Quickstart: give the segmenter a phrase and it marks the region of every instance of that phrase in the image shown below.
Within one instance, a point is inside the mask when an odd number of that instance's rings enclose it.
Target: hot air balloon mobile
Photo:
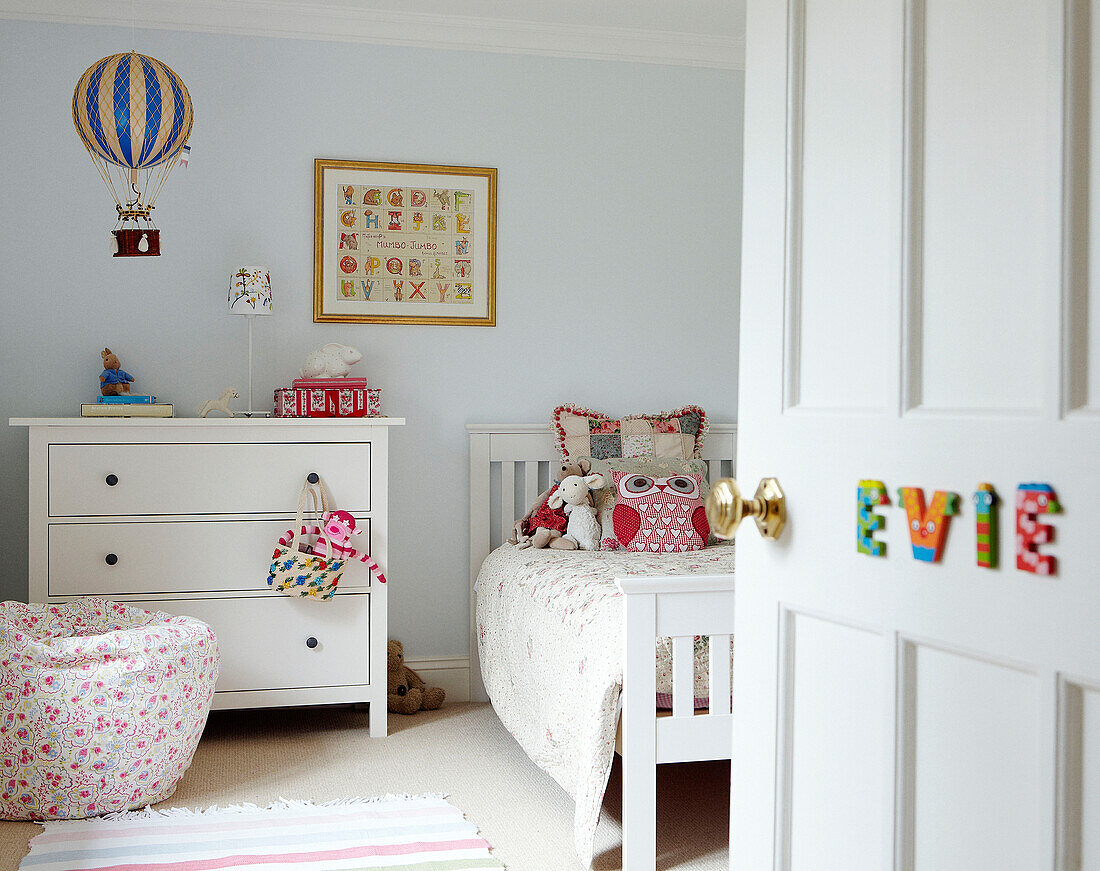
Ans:
[[[103,58],[87,69],[78,82],[73,95],[73,123],[93,162],[114,198],[119,219],[112,233],[112,253],[117,257],[160,255],[160,235],[151,217],[156,197],[177,162],[193,128],[193,112],[189,93],[177,74],[159,60],[132,51]]]

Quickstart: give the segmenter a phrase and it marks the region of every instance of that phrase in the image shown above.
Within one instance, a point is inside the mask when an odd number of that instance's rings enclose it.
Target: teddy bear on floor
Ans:
[[[446,692],[441,688],[427,686],[424,680],[413,670],[404,664],[403,646],[398,640],[389,640],[387,650],[388,710],[395,713],[412,714],[420,710],[434,710],[442,706]]]
[[[554,493],[561,481],[570,476],[585,476],[591,471],[591,463],[585,458],[576,463],[562,463],[555,480],[550,487],[538,496],[527,513],[514,524],[512,537],[508,540],[519,549],[530,548],[547,548],[571,550],[577,547],[574,541],[565,537],[568,524],[568,519],[561,507],[553,508],[548,504],[550,496]]]

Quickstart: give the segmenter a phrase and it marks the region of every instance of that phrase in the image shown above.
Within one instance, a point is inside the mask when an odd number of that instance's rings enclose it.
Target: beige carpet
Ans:
[[[366,731],[367,713],[346,708],[213,712],[191,768],[173,797],[160,806],[201,806],[247,802],[262,804],[284,797],[321,801],[394,792],[443,792],[477,824],[497,855],[513,871],[555,871],[581,868],[572,849],[572,803],[563,791],[527,758],[487,705],[448,705],[438,712],[423,712],[411,717],[391,716],[391,736],[373,742]],[[693,763],[659,767],[658,868],[709,871],[727,868],[729,763]],[[597,835],[596,871],[621,868],[620,776],[617,758]],[[0,822],[0,871],[14,871],[25,854],[28,840],[41,829],[30,823]]]

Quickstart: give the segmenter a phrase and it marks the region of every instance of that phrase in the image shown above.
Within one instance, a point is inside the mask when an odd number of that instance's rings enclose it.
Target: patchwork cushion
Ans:
[[[189,766],[209,713],[219,667],[217,644],[211,628],[196,619],[141,610],[93,597],[56,606],[0,603],[0,815],[2,819],[39,820],[79,818],[143,807],[169,797]]]
[[[552,423],[558,448],[564,461],[571,462],[582,456],[603,459],[620,457],[689,459],[699,456],[708,426],[706,414],[699,406],[686,406],[671,412],[653,415],[633,415],[618,419],[570,404],[556,407],[552,414]]]
[[[706,461],[699,459],[684,460],[673,458],[587,458],[591,464],[591,473],[601,473],[607,483],[605,487],[593,492],[593,502],[601,528],[601,550],[617,550],[623,548],[615,535],[612,518],[614,507],[618,500],[618,491],[612,480],[612,472],[638,473],[655,477],[668,477],[678,474],[694,475],[700,478],[702,494],[704,501],[710,489],[706,479],[707,474]]]
[[[612,514],[612,521],[615,537],[626,550],[640,552],[680,552],[704,548],[709,538],[710,530],[705,511],[701,477],[696,475],[676,474],[669,476],[652,476],[639,473],[612,471],[611,476],[618,495]]]

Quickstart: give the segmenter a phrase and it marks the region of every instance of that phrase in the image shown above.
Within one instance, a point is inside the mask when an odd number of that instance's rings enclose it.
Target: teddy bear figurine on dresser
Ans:
[[[432,710],[440,708],[445,698],[445,691],[441,688],[427,686],[424,680],[413,670],[404,664],[403,646],[400,641],[390,639],[387,646],[388,711],[396,713],[413,714],[420,710]]]
[[[134,381],[133,376],[121,369],[120,361],[114,353],[107,347],[101,353],[104,369],[99,378],[101,394],[105,396],[115,396],[130,394],[130,383]]]

